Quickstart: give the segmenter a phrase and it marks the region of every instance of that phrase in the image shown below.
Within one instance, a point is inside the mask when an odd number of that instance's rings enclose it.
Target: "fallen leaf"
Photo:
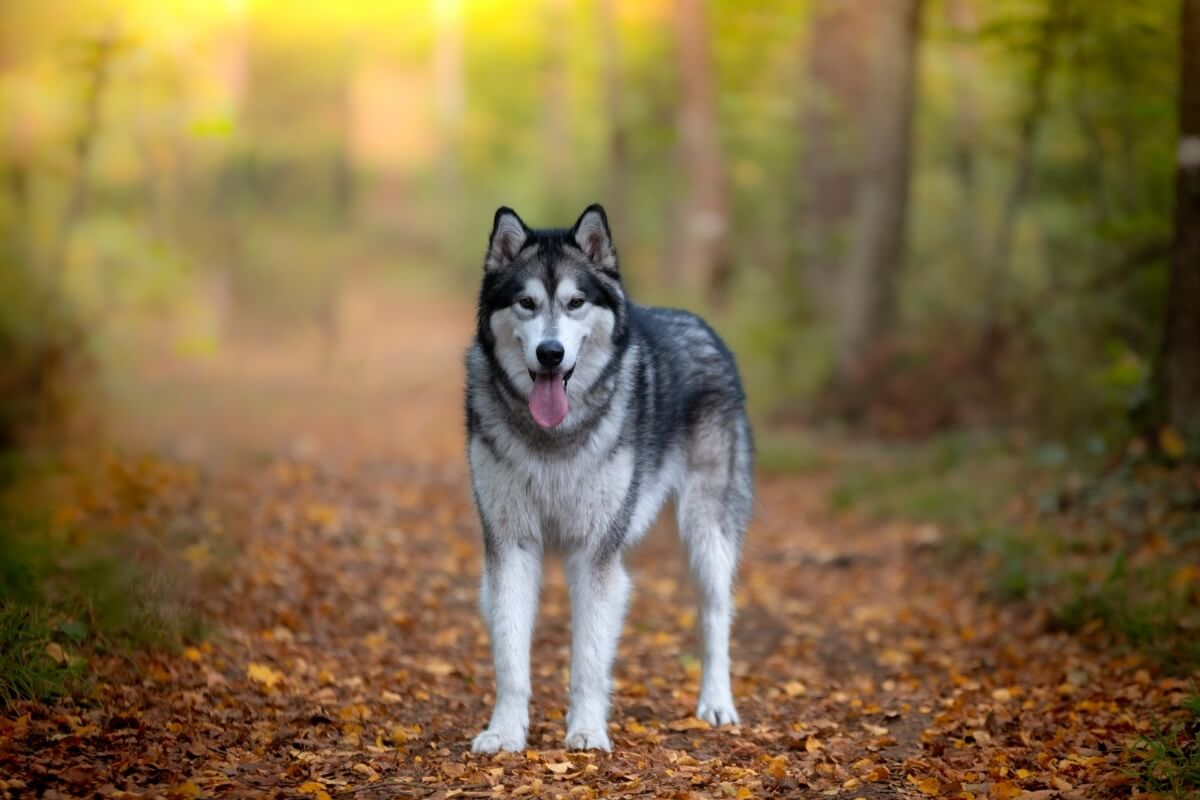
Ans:
[[[285,676],[280,672],[266,664],[255,662],[251,662],[247,667],[247,676],[252,680],[262,685],[268,689],[271,689],[284,680]]]

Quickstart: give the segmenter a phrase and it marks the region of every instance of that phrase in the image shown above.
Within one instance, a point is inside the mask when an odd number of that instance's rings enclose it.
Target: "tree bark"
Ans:
[[[844,385],[853,384],[856,370],[866,352],[892,329],[896,312],[896,284],[904,255],[912,150],[912,131],[916,92],[917,61],[923,0],[890,0],[876,8],[880,28],[872,73],[870,125],[868,129],[866,170],[855,204],[854,236],[844,270],[840,313],[838,321],[836,364],[838,380]]]
[[[1159,385],[1166,422],[1189,439],[1200,439],[1200,0],[1183,0],[1181,27],[1181,62],[1179,112],[1180,122],[1176,185],[1175,239],[1164,341],[1159,368]]]
[[[729,246],[730,207],[717,126],[716,101],[704,0],[676,0],[675,29],[682,89],[678,126],[681,168],[685,177],[685,195],[679,245],[674,258],[673,271],[677,283],[689,288],[702,290],[718,303],[726,299],[731,273]]]
[[[862,171],[864,153],[863,142],[870,89],[871,33],[874,5],[868,0],[818,0],[814,5],[807,46],[807,85],[802,109],[803,149],[801,160],[802,197],[797,220],[802,234],[801,277],[815,305],[825,308],[835,297],[834,286],[839,263],[845,259],[844,249]]]

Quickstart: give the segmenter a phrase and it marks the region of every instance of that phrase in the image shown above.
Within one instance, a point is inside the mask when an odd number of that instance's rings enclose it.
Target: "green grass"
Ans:
[[[49,621],[47,609],[36,606],[2,602],[0,606],[0,708],[5,708],[22,699],[51,699],[67,692],[70,687],[79,685],[82,675],[82,665],[72,658],[60,665],[46,650],[54,643],[53,628]]]
[[[1141,738],[1133,751],[1137,758],[1135,774],[1141,787],[1160,796],[1179,799],[1196,797],[1200,790],[1200,694],[1193,692],[1184,699],[1179,708],[1179,718],[1169,723],[1156,725],[1156,733]]]
[[[831,509],[872,518],[934,523],[944,531],[942,556],[949,571],[967,562],[986,570],[994,596],[1001,601],[1035,603],[1050,609],[1055,624],[1066,630],[1104,633],[1113,645],[1146,654],[1169,670],[1183,672],[1200,665],[1200,641],[1189,632],[1200,617],[1200,595],[1188,580],[1174,580],[1182,564],[1195,563],[1200,542],[1194,512],[1200,496],[1185,467],[1172,467],[1146,459],[1102,468],[1094,456],[1072,454],[1057,446],[1008,445],[999,439],[958,435],[909,446],[840,446],[837,460],[827,455],[821,464],[832,465],[836,480],[830,496]]]
[[[872,517],[930,522],[951,526],[965,534],[975,534],[977,528],[987,526],[995,520],[1020,479],[1023,465],[997,440],[956,435],[940,438],[923,444],[874,449],[851,457],[841,466],[839,479],[830,498],[834,510],[852,510]]]
[[[768,474],[796,474],[817,472],[826,469],[831,465],[827,455],[814,440],[801,434],[788,432],[777,433],[772,432],[756,441],[756,462],[759,469]]]
[[[125,653],[144,648],[172,648],[184,641],[199,638],[204,632],[198,617],[191,611],[179,579],[161,565],[144,564],[131,557],[129,540],[121,534],[57,530],[44,520],[31,520],[8,511],[0,513],[0,709],[21,700],[48,700],[69,693],[83,692],[89,683],[91,657],[98,654]]]
[[[1171,579],[1177,565],[1165,562],[1155,562],[1139,567],[1131,567],[1125,554],[1121,552],[1112,557],[1111,563],[1099,576],[1076,574],[1068,576],[1071,585],[1054,609],[1057,622],[1067,630],[1081,630],[1094,623],[1102,625],[1104,629],[1115,633],[1130,647],[1146,654],[1165,664],[1184,668],[1200,664],[1200,639],[1180,625],[1180,621],[1195,613],[1195,607],[1185,587],[1175,587]]]

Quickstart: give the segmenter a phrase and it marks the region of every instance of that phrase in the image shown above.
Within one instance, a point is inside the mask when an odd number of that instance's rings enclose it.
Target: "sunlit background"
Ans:
[[[5,440],[59,425],[57,412],[184,402],[147,393],[148,363],[188,370],[256,354],[256,376],[270,363],[316,374],[376,338],[363,320],[409,318],[432,295],[463,306],[461,326],[436,328],[460,349],[471,336],[470,306],[493,209],[510,204],[532,225],[567,225],[593,200],[606,204],[634,296],[709,312],[741,357],[756,417],[772,426],[839,418],[870,433],[906,437],[965,427],[1020,424],[1078,440],[1119,436],[1142,400],[1160,335],[1171,225],[1178,14],[1177,3],[938,0],[910,3],[492,0],[409,2],[125,2],[7,2],[0,13],[0,87],[4,306],[0,323]],[[363,381],[406,366],[378,360]],[[898,237],[879,227],[880,214],[899,216]],[[306,355],[283,348],[303,339]]]

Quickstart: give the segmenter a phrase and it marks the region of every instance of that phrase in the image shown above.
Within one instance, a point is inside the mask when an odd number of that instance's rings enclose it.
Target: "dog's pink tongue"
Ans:
[[[536,374],[532,393],[529,402],[530,411],[535,421],[542,427],[553,428],[560,424],[565,418],[568,412],[568,403],[563,379],[561,375],[545,374]]]

